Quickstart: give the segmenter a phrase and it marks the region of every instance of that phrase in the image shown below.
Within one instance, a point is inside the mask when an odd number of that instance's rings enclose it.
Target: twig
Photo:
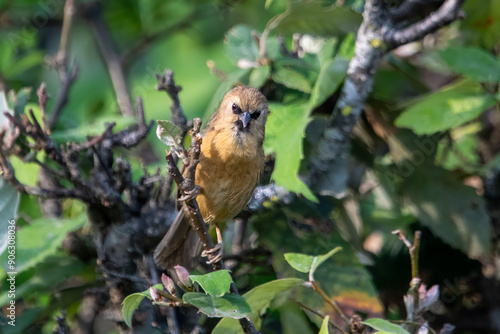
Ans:
[[[320,312],[313,309],[302,303],[295,300],[293,301],[296,303],[302,308],[312,313],[317,315],[323,319],[325,318],[325,315]],[[348,333],[336,324],[330,319],[328,320],[329,324],[344,334],[346,334]]]
[[[333,300],[317,285],[315,281],[311,281],[310,283],[309,281],[311,288],[315,291],[322,297],[324,301],[332,307],[339,315],[348,326],[350,322],[349,319],[339,307],[334,300]]]
[[[45,109],[49,96],[46,91],[46,86],[45,82],[42,82],[42,83],[37,91],[37,95],[39,100],[39,105],[41,113],[42,123],[42,128],[44,132],[47,132]]]
[[[461,11],[461,7],[466,0],[446,0],[439,9],[432,13],[422,20],[410,26],[403,29],[395,29],[388,31],[384,36],[384,40],[388,45],[389,49],[418,40],[444,26],[448,25],[453,22],[464,17],[464,13]]]
[[[61,114],[62,110],[67,103],[70,88],[76,79],[78,72],[78,65],[74,65],[73,69],[69,69],[67,57],[69,46],[69,35],[75,10],[74,0],[67,0],[64,9],[63,27],[61,32],[60,47],[56,56],[50,61],[58,73],[61,84],[61,89],[58,96],[51,113],[50,119],[48,125],[48,131],[53,128]]]
[[[183,139],[188,129],[187,124],[187,120],[185,116],[179,100],[178,93],[182,90],[182,86],[176,86],[173,76],[173,71],[167,68],[163,74],[156,73],[155,76],[158,82],[155,88],[159,91],[164,91],[168,94],[172,101],[170,108],[171,112],[171,121],[181,129],[183,133],[182,137]]]
[[[119,107],[123,116],[130,117],[134,115],[134,112],[128,91],[120,57],[113,47],[113,41],[102,19],[101,9],[99,3],[93,2],[88,6],[86,18],[93,29],[95,39],[108,70],[115,92]]]
[[[396,230],[391,233],[398,236],[400,240],[402,240],[409,250],[411,262],[412,279],[410,283],[410,287],[409,291],[413,296],[414,310],[419,310],[419,289],[421,282],[419,275],[418,259],[419,253],[420,244],[421,236],[421,231],[415,231],[413,244],[409,241],[401,230]]]

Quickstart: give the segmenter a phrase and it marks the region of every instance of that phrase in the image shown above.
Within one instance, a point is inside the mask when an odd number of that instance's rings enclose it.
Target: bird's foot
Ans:
[[[179,200],[177,201],[185,201],[194,199],[200,192],[201,188],[199,185],[195,185],[194,188],[188,191],[185,191],[183,195],[177,199]]]
[[[202,252],[202,256],[208,258],[207,264],[213,264],[221,261],[223,256],[223,243],[217,243],[213,248],[209,250],[205,250]]]

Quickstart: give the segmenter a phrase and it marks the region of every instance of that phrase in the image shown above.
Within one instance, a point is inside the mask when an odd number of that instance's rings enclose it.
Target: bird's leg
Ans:
[[[223,252],[223,240],[221,231],[219,226],[218,223],[215,223],[215,227],[217,236],[217,243],[212,249],[203,251],[202,254],[203,257],[208,257],[208,259],[207,264],[211,264],[219,262],[222,260]]]

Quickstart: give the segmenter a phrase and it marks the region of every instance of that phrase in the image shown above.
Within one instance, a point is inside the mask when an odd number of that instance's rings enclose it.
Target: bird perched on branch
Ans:
[[[264,158],[263,143],[265,135],[265,125],[269,111],[266,98],[256,89],[244,86],[239,86],[229,91],[224,97],[218,110],[212,117],[207,128],[204,132],[199,163],[196,169],[195,180],[200,187],[200,193],[196,198],[202,216],[205,222],[215,224],[217,231],[219,248],[222,242],[218,223],[234,218],[248,203],[257,184],[264,167]],[[201,248],[201,243],[197,235],[185,217],[185,213],[182,209],[167,233],[155,250],[155,261],[159,266],[169,269],[176,265],[181,265],[188,268],[193,268],[197,266]]]

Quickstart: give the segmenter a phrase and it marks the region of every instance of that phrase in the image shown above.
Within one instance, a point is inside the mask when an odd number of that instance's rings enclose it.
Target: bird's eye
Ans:
[[[233,103],[232,106],[232,111],[235,113],[240,113],[241,111],[240,107],[235,103]]]
[[[251,114],[251,118],[255,120],[258,119],[261,113],[260,111],[256,111]]]

